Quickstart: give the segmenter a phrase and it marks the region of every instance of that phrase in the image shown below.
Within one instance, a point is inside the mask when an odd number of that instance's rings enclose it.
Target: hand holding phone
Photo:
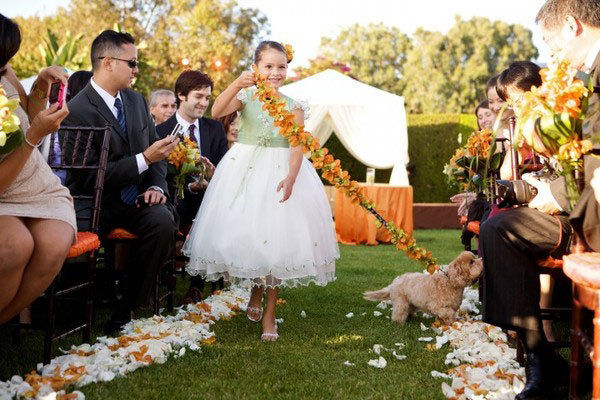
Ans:
[[[55,82],[51,84],[50,90],[49,101],[50,105],[55,104],[53,103],[58,103],[58,108],[61,109],[66,97],[66,85],[59,81],[60,82]]]

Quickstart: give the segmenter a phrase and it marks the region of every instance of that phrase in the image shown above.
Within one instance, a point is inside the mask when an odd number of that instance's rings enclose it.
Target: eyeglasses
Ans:
[[[139,63],[138,60],[134,59],[128,60],[118,58],[110,56],[100,56],[102,57],[98,57],[98,59],[103,59],[109,57],[113,59],[122,61],[126,62],[128,66],[132,69],[136,68],[137,67]]]

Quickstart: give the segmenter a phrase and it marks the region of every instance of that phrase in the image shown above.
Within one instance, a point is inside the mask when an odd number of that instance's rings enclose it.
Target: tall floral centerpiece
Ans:
[[[571,210],[575,206],[580,195],[580,190],[575,177],[575,172],[581,172],[583,168],[583,155],[589,152],[592,148],[592,141],[582,139],[582,130],[583,120],[587,111],[590,90],[585,86],[584,82],[576,77],[576,70],[565,60],[553,60],[548,67],[541,70],[542,85],[538,87],[533,87],[512,105],[517,117],[516,142],[523,139],[532,148],[537,152],[555,158],[558,162],[561,168],[560,174],[565,176],[566,190]]]

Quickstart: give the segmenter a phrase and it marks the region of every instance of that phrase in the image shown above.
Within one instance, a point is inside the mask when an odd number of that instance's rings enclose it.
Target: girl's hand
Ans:
[[[66,101],[59,110],[58,103],[52,104],[48,109],[40,111],[32,121],[28,134],[29,140],[34,141],[39,141],[45,136],[56,131],[60,128],[60,124],[69,113]]]
[[[245,71],[241,73],[241,74],[234,82],[235,85],[240,89],[248,88],[249,87],[254,86],[256,82],[253,73],[248,71]]]
[[[201,155],[200,160],[205,166],[207,170],[208,177],[210,178],[214,174],[215,168],[215,167],[209,159]]]
[[[281,200],[280,199],[280,203],[287,201],[290,197],[292,193],[293,186],[295,182],[295,179],[293,179],[288,176],[288,177],[283,180],[278,184],[277,188],[277,192],[280,192],[283,188],[283,196]]]

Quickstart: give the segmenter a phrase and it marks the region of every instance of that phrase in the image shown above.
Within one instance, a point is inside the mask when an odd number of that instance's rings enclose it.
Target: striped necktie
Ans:
[[[137,196],[139,195],[139,191],[136,185],[131,185],[124,187],[121,191],[121,199],[124,203],[129,205],[133,205]],[[115,101],[114,106],[117,110],[117,118],[119,125],[121,129],[126,136],[127,133],[125,116],[123,110],[123,104],[120,98],[116,98]]]

